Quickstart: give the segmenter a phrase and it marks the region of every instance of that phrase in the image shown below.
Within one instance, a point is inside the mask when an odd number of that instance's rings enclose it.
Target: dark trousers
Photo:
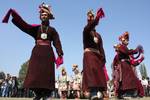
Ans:
[[[123,98],[123,95],[125,91],[121,90],[122,82],[119,82],[118,94],[118,98]]]
[[[36,97],[37,98],[39,98],[37,100],[41,98],[46,98],[51,97],[51,93],[52,91],[48,89],[38,88],[33,88],[35,89],[30,89],[35,93]]]

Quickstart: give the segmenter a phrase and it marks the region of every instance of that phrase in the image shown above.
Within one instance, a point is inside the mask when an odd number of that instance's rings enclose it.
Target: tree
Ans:
[[[147,76],[147,72],[146,67],[144,63],[142,63],[142,65],[141,63],[139,67],[142,78],[144,75],[145,79]]]
[[[21,65],[21,68],[19,72],[19,78],[21,81],[25,81],[24,80],[26,76],[29,62],[29,60],[27,61]]]

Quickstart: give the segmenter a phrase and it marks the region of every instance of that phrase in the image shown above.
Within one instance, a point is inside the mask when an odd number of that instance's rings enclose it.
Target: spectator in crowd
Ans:
[[[148,96],[150,96],[150,81],[149,77],[147,78],[148,82],[148,88],[147,86],[148,90]]]
[[[58,81],[59,81],[58,89],[59,93],[61,99],[66,99],[68,96],[68,88],[69,82],[69,78],[65,69],[65,67],[62,67],[61,72],[61,76],[60,76]]]
[[[2,84],[5,79],[5,77],[6,77],[4,72],[0,72],[0,98],[2,95]]]
[[[109,80],[108,82],[107,80],[107,91],[109,95],[109,98],[112,98],[114,95],[114,89],[113,80]]]
[[[6,79],[5,79],[2,84],[1,87],[2,97],[8,97],[9,95],[9,82],[8,81],[10,80]]]
[[[148,92],[147,89],[148,85],[148,81],[143,75],[142,78],[141,82],[143,86],[144,90],[145,97],[146,96],[148,96]]]
[[[17,95],[18,89],[18,82],[17,77],[13,76],[12,79],[12,92],[11,96],[14,97],[18,96]]]
[[[55,93],[55,98],[59,98],[58,88],[59,82],[58,80],[55,80],[55,88],[54,95]]]
[[[72,86],[74,93],[74,97],[78,99],[80,98],[81,91],[81,87],[82,79],[81,72],[80,72],[77,64],[73,64],[72,69],[72,70],[74,73],[72,81],[73,79],[73,88]]]
[[[18,94],[17,92],[18,96],[19,97],[25,97],[24,94],[23,81],[23,80],[19,78],[18,81]]]

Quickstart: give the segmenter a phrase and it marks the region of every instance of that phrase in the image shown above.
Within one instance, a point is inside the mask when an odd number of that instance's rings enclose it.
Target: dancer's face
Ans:
[[[94,16],[88,16],[87,19],[88,23],[90,23],[94,20]]]
[[[49,20],[48,13],[41,13],[40,16],[41,21],[48,21]]]
[[[122,39],[122,44],[127,45],[129,44],[129,40],[125,39]]]

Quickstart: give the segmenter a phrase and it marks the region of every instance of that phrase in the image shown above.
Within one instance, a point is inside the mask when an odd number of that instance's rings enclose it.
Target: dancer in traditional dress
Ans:
[[[141,49],[142,48],[138,46],[135,50],[131,49],[128,49],[127,44],[128,46],[129,40],[129,33],[127,32],[123,33],[119,38],[119,40],[122,42],[115,47],[116,49],[117,54],[116,55],[113,62],[113,66],[115,71],[114,78],[114,82],[115,88],[117,95],[118,98],[121,99],[123,98],[123,94],[128,92],[129,91],[133,91],[137,89],[137,78],[132,68],[132,64],[131,62],[130,55],[133,55],[138,53]]]
[[[39,6],[40,10],[40,16],[41,24],[39,25],[31,25],[25,22],[20,16],[14,9],[10,9],[6,15],[3,20],[4,23],[7,23],[10,15],[12,16],[12,21],[14,25],[15,25],[21,30],[34,38],[35,42],[35,45],[32,51],[31,57],[29,63],[27,74],[24,83],[24,88],[27,88],[33,90],[36,95],[37,96],[33,99],[36,100],[40,100],[40,98],[46,98],[50,97],[51,91],[53,91],[55,88],[55,62],[55,58],[52,46],[51,46],[53,42],[53,45],[56,49],[56,51],[59,57],[59,59],[63,57],[63,53],[61,44],[60,40],[59,35],[55,29],[56,28],[51,27],[50,24],[49,20],[55,19],[54,18],[54,17],[49,6],[47,4],[43,3]]]
[[[106,62],[105,55],[103,47],[103,42],[100,34],[96,32],[96,30],[95,28],[98,24],[100,19],[104,17],[104,13],[101,7],[97,12],[96,17],[94,17],[94,14],[90,10],[87,14],[87,24],[84,28],[83,33],[83,43],[84,49],[83,66],[83,78],[82,87],[85,94],[90,94],[91,99],[93,98],[97,98],[97,95],[98,91],[106,91],[107,88],[106,79],[103,68]]]

